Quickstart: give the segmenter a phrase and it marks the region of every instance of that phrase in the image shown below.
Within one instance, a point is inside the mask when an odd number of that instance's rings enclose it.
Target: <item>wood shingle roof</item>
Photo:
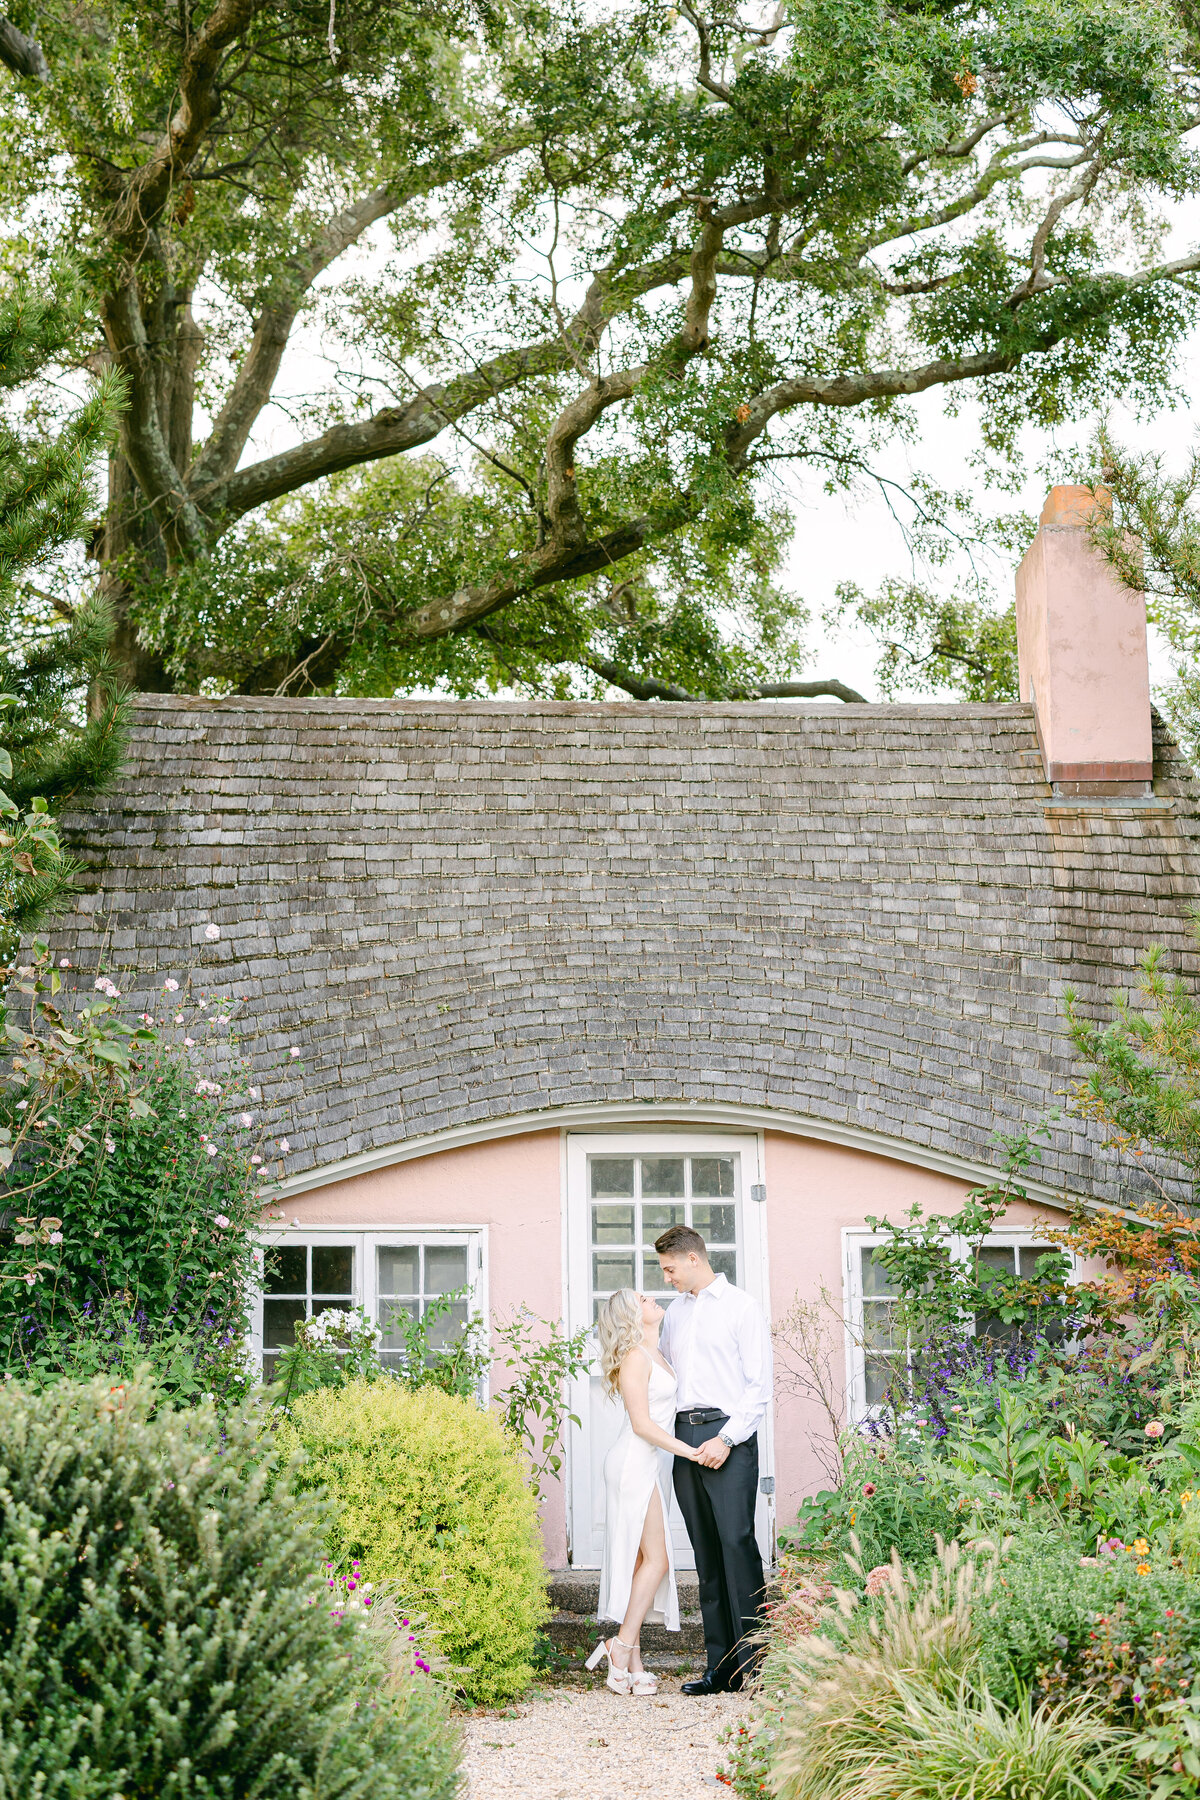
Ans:
[[[1097,1009],[1131,987],[1136,958],[1154,941],[1167,945],[1171,967],[1198,967],[1186,911],[1200,896],[1200,785],[1159,726],[1153,801],[1086,805],[1056,802],[1044,777],[1028,705],[798,707],[149,698],[138,701],[128,772],[116,790],[70,824],[97,883],[53,933],[84,964],[103,951],[131,988],[200,961],[211,979],[252,997],[247,1020],[275,1052],[300,1044],[307,1074],[278,1095],[298,1168],[325,1164],[452,1125],[604,1100],[724,1100],[812,1115],[976,1159],[994,1161],[993,1133],[1025,1127],[1063,1089],[1072,1071],[1060,1000],[1069,985]],[[1113,1163],[1077,1123],[1057,1134],[1046,1178],[1116,1199]]]

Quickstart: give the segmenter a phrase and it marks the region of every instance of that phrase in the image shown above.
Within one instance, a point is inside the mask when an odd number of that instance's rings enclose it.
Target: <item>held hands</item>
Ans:
[[[707,1440],[694,1451],[694,1460],[703,1466],[716,1470],[723,1466],[730,1453],[729,1448],[718,1436]]]

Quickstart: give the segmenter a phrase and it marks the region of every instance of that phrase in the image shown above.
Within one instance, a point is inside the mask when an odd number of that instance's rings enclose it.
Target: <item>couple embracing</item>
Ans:
[[[607,1685],[619,1693],[650,1696],[658,1684],[642,1666],[639,1631],[646,1619],[679,1630],[679,1612],[669,1523],[670,1475],[694,1552],[706,1645],[705,1676],[682,1684],[685,1694],[704,1695],[738,1689],[754,1664],[765,1577],[754,1530],[759,1464],[757,1435],[771,1396],[771,1346],[767,1322],[751,1298],[712,1269],[702,1236],[687,1226],[673,1226],[654,1242],[664,1279],[679,1295],[665,1313],[653,1297],[623,1288],[602,1304],[597,1321],[602,1379],[608,1393],[625,1404],[623,1427],[605,1462],[606,1528],[598,1617],[621,1622],[618,1634],[598,1644],[586,1667],[608,1659]]]

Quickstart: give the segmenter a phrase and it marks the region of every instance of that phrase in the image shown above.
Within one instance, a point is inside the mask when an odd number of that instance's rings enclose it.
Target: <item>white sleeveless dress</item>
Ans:
[[[665,1530],[669,1568],[656,1593],[647,1621],[678,1632],[680,1623],[670,1524],[672,1456],[634,1434],[627,1411],[618,1437],[606,1457],[603,1470],[606,1502],[605,1548],[600,1580],[598,1618],[621,1621],[628,1607],[633,1574],[650,1500],[657,1484]],[[650,1418],[662,1429],[674,1435],[677,1383],[674,1375],[652,1358],[648,1394]]]

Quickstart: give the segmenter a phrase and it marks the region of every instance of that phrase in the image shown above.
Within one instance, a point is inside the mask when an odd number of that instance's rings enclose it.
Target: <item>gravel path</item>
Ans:
[[[472,1714],[465,1725],[467,1800],[677,1800],[701,1800],[728,1789],[714,1779],[721,1756],[717,1739],[723,1727],[744,1715],[746,1705],[737,1695],[692,1699],[680,1695],[677,1681],[666,1677],[653,1700],[616,1696],[600,1683],[595,1690],[552,1689],[502,1712]]]

